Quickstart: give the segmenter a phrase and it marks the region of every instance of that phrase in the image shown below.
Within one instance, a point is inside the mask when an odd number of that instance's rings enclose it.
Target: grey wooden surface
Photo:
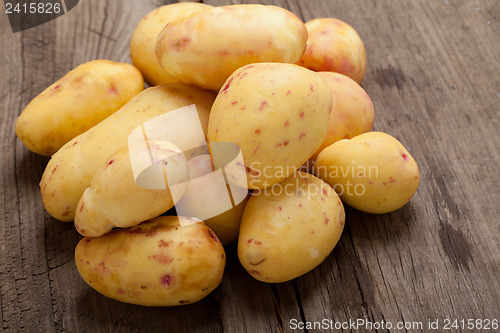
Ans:
[[[0,205],[0,328],[8,332],[277,332],[304,331],[291,329],[290,320],[307,321],[332,320],[338,322],[361,319],[377,322],[422,322],[423,329],[344,329],[337,332],[429,332],[427,321],[439,319],[442,327],[444,319],[500,319],[500,209],[499,154],[500,104],[500,3],[496,0],[358,0],[271,0],[254,2],[279,5],[292,11],[305,20],[327,16],[339,18],[352,25],[361,35],[367,51],[368,69],[362,85],[373,100],[376,112],[374,129],[390,133],[403,143],[418,162],[421,173],[420,188],[410,203],[394,213],[375,216],[348,209],[346,227],[339,243],[327,260],[311,272],[290,282],[274,285],[254,281],[239,264],[234,245],[227,247],[227,266],[223,282],[211,295],[196,304],[172,308],[149,308],[123,304],[103,297],[88,287],[78,275],[73,258],[74,248],[80,238],[72,224],[55,221],[43,209],[38,184],[48,159],[26,151],[14,133],[15,120],[26,104],[46,87],[78,64],[98,58],[130,62],[128,43],[136,23],[149,11],[168,2],[156,0],[133,1],[82,0],[73,10],[52,22],[13,35],[2,5],[0,15],[0,146],[1,150]],[[221,5],[248,1],[206,0],[208,4]],[[492,332],[496,330],[458,329],[450,332]]]

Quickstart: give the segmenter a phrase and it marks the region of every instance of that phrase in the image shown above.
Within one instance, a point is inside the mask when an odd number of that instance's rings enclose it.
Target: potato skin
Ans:
[[[286,178],[308,160],[318,148],[325,137],[332,100],[331,93],[325,81],[313,72],[297,65],[274,63],[258,63],[245,66],[234,72],[228,79],[214,102],[209,119],[208,136],[209,142],[233,142],[241,148],[245,165],[239,165],[247,174],[247,179],[231,179],[237,186],[257,189],[269,187]]]
[[[178,17],[185,16],[194,12],[205,9],[212,8],[212,6],[200,3],[188,2],[165,5],[157,8],[144,16],[135,29],[130,42],[130,53],[132,62],[142,73],[146,82],[150,85],[155,85],[176,82],[181,82],[167,73],[162,69],[156,57],[156,41],[159,34],[167,24]]]
[[[222,244],[228,244],[234,241],[238,238],[239,227],[244,209],[249,197],[248,193],[248,189],[238,188],[231,184],[230,187],[232,199],[229,196],[227,185],[215,181],[214,176],[211,157],[208,153],[191,158],[188,163],[189,167],[189,180],[182,198],[176,203],[176,207],[178,214],[196,217],[202,219],[207,226],[216,233]]]
[[[200,221],[182,217],[162,216],[135,227],[113,231],[98,238],[83,238],[76,247],[75,260],[78,271],[87,284],[105,296],[126,303],[149,306],[173,306],[193,303],[205,297],[221,283],[225,264],[225,253],[222,245],[212,231]]]
[[[311,159],[313,161],[322,150],[337,141],[343,139],[349,139],[366,132],[371,131],[373,124],[375,115],[373,103],[368,95],[362,87],[353,80],[343,74],[331,72],[317,72],[325,81],[328,85],[332,94],[333,102],[329,119],[327,133],[323,142]]]
[[[273,62],[296,63],[304,51],[307,40],[307,31],[303,22],[294,14],[280,7],[251,4],[241,5],[223,6],[197,12],[183,18],[177,19],[168,24],[158,37],[156,48],[156,55],[163,69],[170,74],[184,82],[193,84],[213,90],[219,90],[233,71],[247,64],[259,62]]]
[[[364,45],[358,33],[348,24],[340,20],[333,18],[318,18],[310,21],[306,22],[309,38],[308,36],[307,47],[298,64],[315,71],[329,71],[341,73],[349,77],[358,83],[361,83],[366,71],[366,55]]]
[[[54,217],[62,221],[73,221],[77,204],[86,188],[90,186],[92,178],[96,172],[114,152],[128,144],[128,137],[132,130],[148,120],[171,110],[190,105],[195,103],[203,127],[206,128],[208,121],[209,111],[215,97],[212,92],[179,83],[174,83],[150,88],[145,90],[132,99],[118,111],[86,132],[75,138],[69,142],[53,155],[44,172],[40,184],[42,199],[46,210]]]
[[[114,227],[125,228],[135,226],[146,220],[155,218],[174,206],[175,199],[182,195],[185,188],[185,184],[188,180],[188,168],[186,159],[181,150],[170,142],[160,141],[148,141],[144,146],[144,150],[142,145],[124,147],[113,154],[109,158],[97,171],[92,179],[91,186],[85,190],[78,204],[75,216],[75,227],[81,235],[91,237],[98,237],[108,232]],[[150,162],[150,151],[154,151],[155,159],[168,162],[165,168],[176,168],[175,172],[169,179],[175,187],[175,196],[171,191],[170,184],[165,184],[165,189],[148,189],[140,187],[135,179],[130,161],[132,159],[140,159]],[[164,179],[157,179],[157,183],[164,183]]]
[[[312,175],[299,171],[275,187],[254,192],[247,204],[242,219],[238,244],[238,257],[244,268],[256,279],[264,282],[275,283],[284,282],[305,274],[321,263],[330,253],[340,238],[345,222],[345,212],[339,197],[329,185]]]
[[[400,142],[388,134],[379,132],[368,132],[350,139],[341,140],[324,149],[316,159],[315,174],[333,187],[339,194],[344,203],[364,212],[376,214],[388,213],[398,209],[410,201],[419,186],[419,170],[416,162]]]
[[[141,74],[133,65],[105,60],[95,60],[80,65],[51,85],[29,103],[18,118],[16,124],[16,134],[29,150],[38,154],[50,156],[72,139],[98,123],[113,113],[144,89],[144,82]]]

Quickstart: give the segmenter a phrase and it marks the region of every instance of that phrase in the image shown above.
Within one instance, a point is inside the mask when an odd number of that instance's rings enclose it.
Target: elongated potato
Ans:
[[[205,297],[220,284],[225,266],[225,252],[216,235],[203,223],[195,219],[188,219],[184,217],[163,216],[134,227],[115,231],[97,238],[83,238],[75,249],[75,261],[80,274],[87,284],[105,296],[123,302],[148,306],[173,306],[193,303]]]
[[[66,143],[98,123],[113,113],[144,89],[144,83],[141,73],[132,65],[105,60],[95,60],[78,66],[46,89],[29,103],[18,118],[16,124],[16,134],[29,150],[42,155],[52,155]]]
[[[169,22],[179,17],[204,9],[212,8],[212,6],[200,3],[188,2],[184,2],[161,6],[146,15],[138,24],[135,29],[130,42],[130,53],[132,62],[142,73],[146,82],[150,85],[155,85],[175,82],[179,82],[179,80],[170,75],[163,70],[157,60],[155,51],[157,36]]]
[[[109,232],[113,227],[127,228],[137,225],[144,221],[158,216],[174,206],[175,201],[181,197],[185,189],[189,177],[187,161],[181,150],[170,142],[156,140],[124,147],[111,156],[97,171],[92,180],[90,187],[86,189],[78,204],[75,217],[75,226],[78,232],[84,236],[97,237]],[[159,167],[148,174],[149,181],[161,185],[158,189],[143,188],[139,186],[134,175],[130,159],[150,161],[150,154],[154,154],[154,159],[158,162],[152,167]]]
[[[238,257],[244,268],[256,279],[264,282],[275,283],[284,282],[295,278],[308,272],[321,263],[330,253],[340,238],[345,222],[345,215],[343,206],[337,194],[328,184],[310,174],[299,171],[281,183],[267,189],[255,191],[246,206],[241,223],[238,245]]]
[[[235,165],[234,172],[228,169],[229,177],[240,173],[242,168],[247,177],[231,179],[237,186],[257,189],[269,187],[288,177],[311,157],[324,139],[328,124],[328,119],[332,103],[332,97],[326,82],[314,72],[293,64],[267,63],[258,63],[245,66],[234,72],[228,79],[216,98],[211,111],[208,130],[208,141],[213,142],[229,142],[239,145],[245,162]]]
[[[219,90],[227,78],[238,68],[247,64],[259,62],[273,62],[296,63],[305,49],[307,40],[307,30],[303,22],[294,14],[280,7],[259,5],[235,5],[231,6],[223,6],[197,12],[175,20],[168,24],[158,37],[156,48],[156,54],[162,68],[170,74],[184,82],[215,90]]]
[[[45,208],[53,217],[63,221],[73,221],[77,204],[86,188],[90,186],[92,178],[100,166],[115,152],[128,144],[128,138],[134,129],[150,119],[176,109],[194,104],[197,108],[199,117],[203,128],[207,127],[209,111],[215,97],[213,93],[188,85],[179,83],[175,84],[162,85],[145,90],[130,101],[117,112],[89,130],[69,142],[56,153],[52,157],[45,170],[40,183],[42,197]]]
[[[388,213],[400,208],[410,200],[418,188],[420,176],[418,166],[416,162],[401,143],[389,134],[378,132],[368,132],[352,138],[338,141],[323,150],[316,159],[315,172],[318,176],[332,186],[346,204],[364,212],[376,214]]]

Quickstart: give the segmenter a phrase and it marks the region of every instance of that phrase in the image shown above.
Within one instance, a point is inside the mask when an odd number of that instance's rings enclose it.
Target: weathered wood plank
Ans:
[[[40,83],[37,79],[40,75],[53,75],[54,70],[50,62],[38,68],[35,62],[51,56],[52,48],[42,48],[44,44],[51,42],[55,36],[54,23],[49,23],[38,34],[34,33],[13,35],[7,22],[2,22],[2,40],[7,41],[6,48],[2,47],[2,58],[7,60],[2,71],[3,82],[1,91],[5,94],[2,99],[2,168],[4,219],[1,241],[2,246],[1,271],[1,286],[3,322],[2,327],[17,330],[21,328],[27,330],[34,330],[38,327],[44,327],[47,331],[53,329],[52,319],[51,296],[46,260],[43,221],[38,218],[43,215],[43,208],[40,201],[37,187],[32,185],[37,183],[43,166],[44,158],[29,154],[16,143],[13,125],[21,106],[27,103]]]

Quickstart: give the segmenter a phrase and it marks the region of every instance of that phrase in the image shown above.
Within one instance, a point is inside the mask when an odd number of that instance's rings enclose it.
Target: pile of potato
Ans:
[[[410,200],[418,187],[419,171],[416,162],[402,145],[387,133],[371,132],[375,110],[369,97],[360,85],[366,70],[366,58],[363,43],[353,28],[336,18],[318,18],[304,24],[294,13],[275,6],[243,5],[216,7],[198,3],[179,3],[158,8],[142,18],[135,30],[130,45],[132,65],[104,60],[97,60],[78,66],[35,98],[20,115],[15,132],[29,150],[51,156],[40,183],[43,204],[51,215],[60,221],[74,221],[75,228],[84,237],[76,247],[75,258],[79,273],[90,286],[107,297],[134,304],[160,306],[188,304],[202,299],[218,286],[222,279],[226,259],[223,245],[238,240],[238,259],[248,273],[258,280],[273,283],[288,281],[308,272],[327,258],[340,238],[345,222],[344,203],[368,213],[387,213],[400,208]],[[201,128],[198,135],[186,136],[193,114]],[[161,215],[175,207],[186,216]],[[219,153],[217,143],[229,143],[234,147]],[[136,165],[142,166],[144,172],[137,176]],[[144,80],[151,86],[144,90]]]

